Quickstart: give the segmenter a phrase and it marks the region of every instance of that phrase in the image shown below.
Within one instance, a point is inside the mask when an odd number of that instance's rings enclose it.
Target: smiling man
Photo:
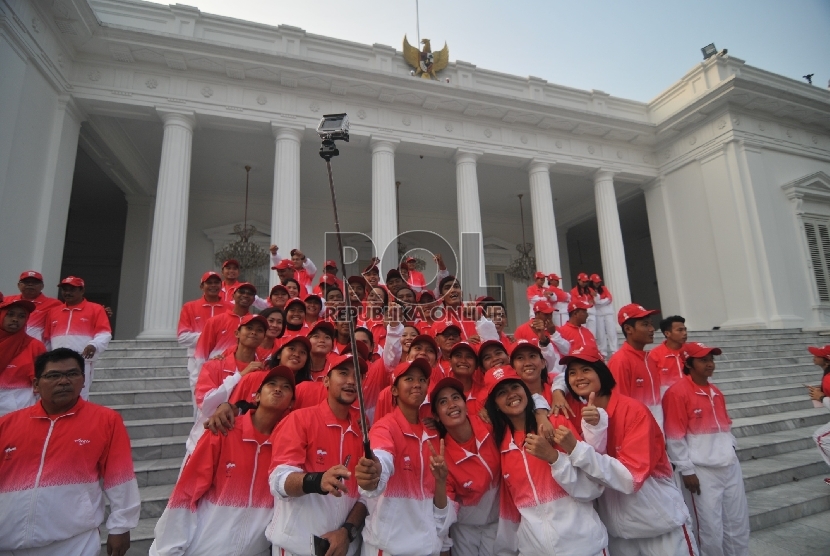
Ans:
[[[0,305],[0,416],[33,405],[37,399],[32,388],[34,376],[34,361],[38,356],[46,351],[44,344],[26,333],[26,325],[35,307],[33,303],[27,300],[5,300]]]
[[[85,381],[80,395],[84,400],[88,399],[90,387],[93,379],[94,363],[106,349],[112,337],[112,333],[108,316],[101,305],[84,300],[85,284],[81,278],[68,276],[59,283],[64,303],[50,310],[44,329],[44,343],[47,349],[68,348],[80,353],[86,361],[85,368]]]
[[[121,418],[115,411],[83,400],[80,395],[84,385],[84,359],[75,351],[60,347],[36,358],[34,388],[41,398],[39,403],[0,418],[0,484],[0,553],[33,556],[95,556],[101,552],[99,529],[105,517],[105,495],[109,502],[107,555],[124,556],[130,546],[130,532],[138,523],[141,503],[132,461],[128,434]]]
[[[48,314],[51,309],[55,307],[62,306],[60,300],[48,297],[42,293],[44,286],[43,278],[40,272],[32,270],[28,270],[21,273],[18,284],[19,294],[5,297],[5,301],[27,300],[33,303],[35,307],[26,324],[26,332],[35,339],[43,341],[43,332]]]
[[[234,293],[234,303],[231,310],[217,315],[207,320],[203,330],[196,344],[194,356],[198,370],[208,360],[223,353],[229,348],[236,344],[236,338],[234,333],[240,325],[244,317],[249,314],[249,310],[256,296],[256,287],[252,284],[246,282],[239,284]]]

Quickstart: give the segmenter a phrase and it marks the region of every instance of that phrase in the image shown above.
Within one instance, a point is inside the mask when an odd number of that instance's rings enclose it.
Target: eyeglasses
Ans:
[[[50,382],[56,382],[60,380],[65,377],[71,381],[79,378],[84,376],[84,372],[79,370],[72,370],[65,372],[56,372],[54,371],[46,373],[41,376],[41,379]]]

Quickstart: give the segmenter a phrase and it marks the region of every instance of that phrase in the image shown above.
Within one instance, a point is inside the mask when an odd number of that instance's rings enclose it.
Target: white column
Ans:
[[[392,245],[389,255],[396,263],[398,258],[396,239],[398,226],[396,210],[396,194],[394,156],[398,140],[372,138],[370,144],[372,155],[372,237],[379,258],[383,258],[388,247]],[[386,266],[390,263],[385,261]]]
[[[457,201],[459,236],[459,243],[462,285],[465,295],[469,294],[476,296],[481,294],[485,291],[483,287],[486,281],[483,251],[483,239],[479,195],[477,177],[477,160],[481,153],[462,151],[458,150],[455,156],[457,187]],[[477,251],[464,250],[463,234],[478,234]]]
[[[272,201],[271,228],[271,242],[279,247],[281,255],[286,256],[293,248],[301,248],[300,241],[300,150],[303,128],[298,126],[291,127],[272,122],[272,131],[276,140],[275,151],[274,181]],[[277,272],[269,272],[271,288],[278,283]]]
[[[615,313],[624,305],[631,303],[631,297],[623,241],[613,180],[613,172],[601,169],[594,174],[596,211],[597,216],[603,274],[602,278],[611,291],[613,298]]]
[[[537,269],[547,274],[554,273],[561,274],[561,268],[557,232],[554,213],[549,170],[550,170],[550,163],[533,160],[528,167],[530,186],[530,199],[532,214]]]
[[[193,131],[195,120],[193,113],[158,111],[164,123],[164,131],[151,243],[143,330],[138,337],[142,339],[175,339],[178,319],[182,304],[190,178]]]

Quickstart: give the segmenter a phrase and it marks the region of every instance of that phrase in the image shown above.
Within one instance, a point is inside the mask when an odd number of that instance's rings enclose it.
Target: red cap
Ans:
[[[811,347],[813,346],[807,348],[809,353],[815,356],[830,359],[830,345],[827,345],[823,347]]]
[[[478,296],[475,301],[476,305],[480,305],[487,302],[495,302],[495,299],[491,296]]]
[[[258,393],[268,381],[275,377],[282,377],[289,381],[293,390],[296,385],[294,372],[288,367],[283,365],[279,365],[271,369],[266,373],[262,373],[265,375],[262,380],[257,390]]]
[[[618,313],[618,322],[621,326],[627,319],[635,319],[644,318],[660,312],[657,310],[646,310],[643,306],[636,304],[628,304],[620,309]]]
[[[435,322],[433,326],[433,331],[435,335],[440,335],[444,333],[448,329],[453,327],[459,330],[460,334],[461,330],[460,326],[454,322],[450,320]]]
[[[396,366],[392,374],[392,381],[393,383],[412,368],[418,368],[423,372],[425,377],[429,380],[432,370],[427,359],[423,357],[419,357],[411,362],[403,362]]]
[[[552,280],[561,281],[561,277],[555,273],[552,273],[547,276],[548,280]]]
[[[477,352],[476,348],[472,345],[465,341],[460,341],[453,346],[449,351],[449,356],[452,356],[453,354],[461,349],[467,349],[471,351],[475,357],[477,356]]]
[[[706,356],[709,354],[718,355],[722,355],[722,349],[715,347],[710,347],[698,342],[691,342],[684,345],[683,348],[686,357],[697,358],[701,358]]]
[[[284,285],[280,284],[276,284],[270,291],[269,296],[274,294],[276,290],[281,290],[285,292],[287,294],[289,293],[287,289]]]
[[[511,347],[510,354],[511,364],[514,356],[518,349],[525,348],[529,348],[536,352],[541,356],[542,355],[542,351],[540,347],[537,343],[532,342],[525,339],[520,339],[515,342]]]
[[[426,342],[433,347],[434,351],[437,357],[439,352],[439,348],[435,340],[432,336],[425,334],[420,334],[413,339],[410,345],[410,350],[412,345],[421,342]]]
[[[453,377],[445,377],[438,381],[429,393],[430,403],[433,413],[436,413],[436,409],[435,405],[437,401],[437,397],[441,390],[445,388],[452,388],[461,394],[462,398],[466,399],[463,384],[457,379]]]
[[[352,353],[346,353],[342,354],[332,354],[334,355],[330,361],[330,369],[335,369],[346,363],[353,363],[354,358]],[[358,362],[361,374],[368,372],[368,364],[364,358],[358,354]]]
[[[290,268],[295,268],[289,259],[282,259],[277,265],[272,267],[272,269],[277,270],[282,270]]]
[[[561,358],[559,363],[566,366],[571,362],[575,360],[580,360],[590,362],[595,362],[603,360],[602,356],[594,344],[590,345],[584,345],[571,351],[568,355]]]
[[[484,382],[486,394],[486,398],[489,398],[496,387],[502,382],[509,380],[516,380],[521,381],[520,377],[512,367],[508,365],[504,365],[495,367],[487,372],[484,378]]]
[[[307,337],[303,335],[296,335],[298,336],[288,337],[281,339],[278,349],[280,349],[289,344],[293,342],[299,342],[303,344],[306,348],[310,354],[311,347],[310,343]]]
[[[42,282],[43,282],[43,278],[42,274],[36,271],[32,270],[28,270],[23,272],[20,274],[19,281],[29,278],[33,278]]]
[[[237,291],[244,288],[245,289],[249,289],[253,291],[254,295],[256,295],[257,291],[256,286],[249,282],[242,282],[244,283],[240,283],[236,288],[236,292]]]
[[[305,308],[303,309],[308,309],[305,303],[302,299],[298,297],[295,297],[290,299],[289,298],[284,307],[286,311],[290,305],[295,304],[300,304]]]
[[[595,273],[590,276],[590,281],[593,282],[599,282],[601,281],[601,277],[597,274]]]
[[[554,308],[552,304],[545,300],[540,300],[535,303],[533,307],[534,313],[552,314],[554,312]]]
[[[224,261],[222,265],[223,269],[229,265],[235,265],[239,268],[241,266],[238,260],[234,259],[229,259],[225,261]]]
[[[540,271],[536,271],[534,275],[534,279],[538,279],[542,278],[542,279],[546,278],[546,277],[545,273]]]
[[[371,272],[375,272],[379,273],[379,269],[377,265],[378,264],[374,264],[370,263],[362,272],[364,275]]]
[[[204,284],[209,278],[214,277],[218,278],[221,282],[222,278],[219,274],[214,271],[207,271],[202,275],[201,279],[200,284]]]
[[[82,288],[86,286],[83,279],[73,276],[69,276],[60,281],[58,288],[62,285],[68,285]]]
[[[577,280],[582,281],[589,281],[589,277],[586,273],[582,272],[577,275]]]
[[[591,304],[581,299],[576,298],[569,303],[568,308],[569,313],[575,310],[579,309],[583,309],[588,310],[591,306]]]
[[[336,269],[338,268],[336,262],[333,260],[326,260],[324,264],[324,268],[330,267]]]
[[[268,330],[269,326],[266,318],[260,315],[256,314],[248,314],[241,319],[238,329],[241,329],[241,327],[252,322],[257,322],[261,323],[266,331]]]
[[[303,298],[306,303],[307,303],[310,298],[314,298],[318,300],[322,303],[323,301],[322,297],[318,294],[316,293],[312,293],[307,295]]]
[[[424,296],[430,296],[433,301],[436,299],[435,295],[432,291],[428,290],[424,290],[422,291],[417,293],[416,295],[416,299],[418,303],[423,303],[423,300]]]
[[[36,308],[35,304],[30,301],[24,299],[12,300],[3,301],[1,293],[0,295],[0,310],[4,310],[15,306],[23,308],[30,313],[34,312]]]
[[[359,357],[365,360],[368,360],[370,356],[370,349],[368,345],[361,341],[356,342]],[[347,354],[351,354],[351,342],[349,342],[344,349],[342,353],[343,355]],[[371,331],[370,331],[364,327],[357,327],[356,332],[361,329],[371,334]]]
[[[353,283],[357,283],[361,284],[365,286],[367,284],[366,280],[363,276],[357,275],[352,275],[347,278],[347,283],[351,284]]]
[[[480,354],[482,353],[484,349],[490,346],[496,346],[500,347],[508,354],[508,350],[500,340],[488,340],[478,345],[477,353]]]
[[[406,263],[417,262],[417,259],[413,257],[407,257],[404,262]]]
[[[319,320],[310,328],[305,337],[310,337],[315,331],[319,329],[323,329],[333,338],[335,337],[336,333],[334,325],[331,322],[323,320]]]
[[[395,277],[399,278],[403,281],[403,277],[398,269],[392,269],[387,272],[386,279],[387,284],[391,278]]]

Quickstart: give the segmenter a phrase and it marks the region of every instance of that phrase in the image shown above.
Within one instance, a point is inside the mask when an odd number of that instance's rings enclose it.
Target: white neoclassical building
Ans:
[[[358,44],[309,34],[290,25],[275,27],[205,14],[184,5],[164,6],[131,0],[0,0],[0,291],[13,291],[21,269],[42,269],[50,295],[61,274],[85,276],[88,296],[116,309],[116,337],[166,337],[174,333],[181,302],[198,296],[199,275],[215,265],[215,253],[233,239],[233,227],[244,220],[245,165],[251,166],[248,220],[258,228],[257,243],[301,248],[322,267],[326,231],[334,230],[327,178],[314,129],[322,114],[348,112],[353,136],[334,163],[342,227],[385,246],[401,232],[425,229],[446,239],[455,254],[463,234],[478,234],[487,284],[503,286],[514,326],[526,316],[525,287],[504,273],[522,239],[518,195],[523,193],[527,230],[540,270],[560,273],[569,287],[579,271],[601,273],[620,305],[630,300],[686,316],[691,329],[830,326],[830,92],[749,66],[733,56],[715,56],[695,66],[649,104],[549,83],[541,78],[506,75],[455,60],[435,82],[412,77],[400,51],[391,46]],[[364,242],[354,267],[372,256],[371,241]]]

